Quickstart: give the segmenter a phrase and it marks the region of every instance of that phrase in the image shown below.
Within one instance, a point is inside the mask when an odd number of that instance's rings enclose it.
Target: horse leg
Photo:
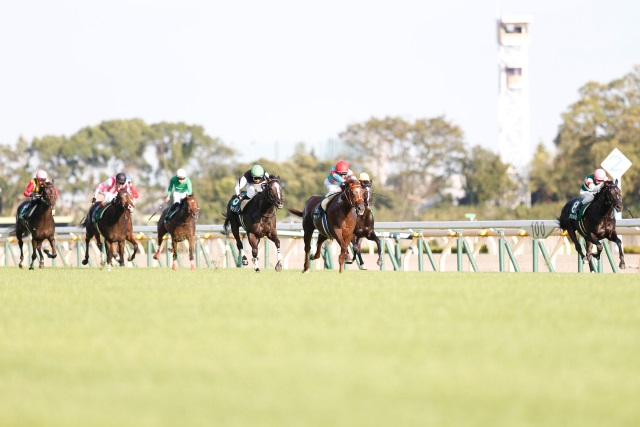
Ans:
[[[305,252],[304,261],[303,273],[304,273],[308,272],[309,268],[309,261],[311,245],[311,238],[313,234],[313,230],[309,232],[309,231],[305,230],[304,233],[304,248]]]
[[[380,240],[374,230],[371,230],[369,234],[368,239],[375,242],[377,246],[377,250],[378,256],[377,264],[378,266],[382,266],[383,262],[382,257],[382,252],[381,250],[382,248]]]
[[[231,230],[234,237],[236,241],[236,245],[238,250],[239,255],[242,257],[242,265],[246,266],[247,264],[248,266],[248,261],[244,253],[243,249],[243,245],[239,232],[239,226],[232,218],[231,225]]]
[[[52,259],[57,257],[57,253],[55,243],[55,237],[51,237],[47,239],[51,247],[51,254],[48,249],[43,249],[43,251],[48,257]]]
[[[340,244],[341,252],[338,259],[339,265],[339,273],[343,272],[345,260],[349,257],[349,253],[348,242],[339,242]]]
[[[20,255],[19,268],[23,268],[23,262],[24,258],[23,251],[23,241],[21,237],[21,230],[20,230],[16,228],[16,236],[17,238],[20,251]]]
[[[625,269],[626,265],[624,260],[624,256],[622,242],[620,238],[617,235],[616,231],[614,230],[609,238],[609,240],[614,242],[617,244],[619,251],[619,255],[620,259],[619,268],[621,269]]]
[[[258,264],[259,260],[258,255],[258,248],[260,240],[258,237],[251,233],[247,233],[248,240],[252,250],[252,261],[255,272],[260,272],[259,266]]]
[[[568,228],[567,231],[571,240],[574,244],[575,248],[580,256],[582,260],[583,264],[587,262],[586,256],[583,252],[575,231],[576,230],[572,228]]]
[[[37,254],[38,249],[37,248],[37,244],[35,240],[32,235],[32,242],[31,240],[32,246],[32,253],[30,265],[29,270],[34,270],[34,265]]]
[[[282,254],[280,246],[280,241],[277,235],[278,234],[274,232],[271,236],[270,238],[274,243],[277,249],[277,263],[275,267],[275,271],[280,272],[282,269]]]
[[[194,256],[195,252],[195,235],[191,234],[188,239],[189,247],[189,254],[190,266],[191,270],[195,270],[196,269]]]
[[[105,243],[106,261],[107,271],[111,271],[112,264],[113,258],[113,251],[112,244],[108,242],[105,237]],[[101,264],[104,265],[104,264],[105,263]]]
[[[160,258],[162,250],[165,244],[165,240],[163,238],[166,233],[166,230],[163,226],[159,228],[158,235],[158,247],[157,251],[153,256],[154,259],[157,260]]]
[[[586,261],[589,267],[591,273],[595,272],[591,261],[593,257],[592,253],[593,243],[587,239],[586,242]]]
[[[45,267],[44,262],[44,258],[42,250],[42,245],[43,241],[40,241],[36,242],[36,245],[39,258],[39,268],[42,269]]]
[[[122,242],[118,242],[118,249],[119,261],[119,265],[120,267],[124,267],[125,266],[124,255],[125,246],[125,242],[124,241]]]
[[[365,267],[364,262],[361,253],[361,246],[362,238],[360,237],[355,237],[354,235],[353,242],[353,258],[350,263],[348,260],[344,261],[350,264],[356,261],[356,256],[359,263],[359,268],[362,270],[367,270],[366,265]]]
[[[138,245],[137,241],[135,240],[131,234],[129,234],[126,239],[128,242],[132,243],[133,249],[133,251],[131,255],[128,259],[129,263],[133,261],[139,248]],[[123,242],[123,247],[125,244],[125,242]]]
[[[174,239],[172,239],[172,247],[173,251],[172,258],[172,270],[176,270],[178,266],[177,262],[178,252],[178,246],[179,242],[178,242]]]
[[[316,260],[320,258],[322,245],[327,239],[328,238],[321,234],[318,235],[316,250],[315,254],[311,257],[312,260]]]

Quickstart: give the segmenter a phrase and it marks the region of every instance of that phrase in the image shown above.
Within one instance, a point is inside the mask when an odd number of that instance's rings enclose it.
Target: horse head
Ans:
[[[275,206],[279,209],[283,208],[284,204],[284,198],[279,176],[271,176],[266,179],[265,187],[263,191],[269,203]]]
[[[363,215],[365,208],[364,191],[362,186],[359,181],[355,180],[347,180],[342,184],[343,192],[350,206],[355,209],[357,215]]]
[[[54,186],[51,182],[46,182],[43,189],[42,194],[42,201],[54,210],[58,196],[56,195],[56,191]]]
[[[598,194],[602,198],[606,204],[613,207],[617,212],[622,212],[623,207],[623,203],[620,189],[617,184],[619,183],[617,179],[614,181],[605,181],[603,187]]]
[[[116,197],[113,201],[113,205],[114,204],[121,207],[125,210],[127,210],[131,213],[133,213],[135,209],[134,203],[133,202],[133,198],[130,192],[126,188],[121,188],[117,193]]]
[[[186,209],[186,214],[189,216],[194,217],[192,218],[197,219],[199,212],[199,207],[195,198],[192,193],[191,195],[187,195],[183,200],[184,206],[183,204],[183,209],[187,208]]]
[[[373,199],[372,182],[370,181],[365,180],[361,180],[360,183],[363,189],[364,194],[364,198],[365,208],[370,209],[373,205]]]

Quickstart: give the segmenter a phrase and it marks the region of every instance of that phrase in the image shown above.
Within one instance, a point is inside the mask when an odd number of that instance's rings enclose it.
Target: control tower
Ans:
[[[498,37],[499,90],[498,103],[499,132],[498,137],[498,151],[502,161],[507,164],[511,165],[510,172],[511,176],[520,183],[517,196],[517,204],[522,204],[528,207],[532,204],[528,187],[529,181],[529,164],[532,159],[530,140],[529,99],[529,65],[528,48],[530,41],[529,27],[532,21],[530,16],[504,16],[497,21]]]

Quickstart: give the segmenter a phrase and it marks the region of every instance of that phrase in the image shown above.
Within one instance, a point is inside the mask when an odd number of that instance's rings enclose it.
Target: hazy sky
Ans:
[[[0,144],[13,144],[20,135],[30,138],[52,134],[69,136],[85,126],[99,124],[102,120],[140,118],[149,123],[165,121],[204,125],[207,133],[242,151],[239,160],[250,161],[262,156],[274,158],[277,141],[280,161],[288,156],[297,141],[313,146],[336,136],[350,124],[374,117],[399,116],[412,120],[443,115],[462,128],[470,145],[494,146],[497,140],[497,102],[498,80],[496,18],[501,15],[532,15],[530,55],[531,140],[534,147],[540,140],[550,147],[563,113],[578,97],[578,89],[589,81],[607,82],[627,74],[640,59],[640,0],[569,0],[503,1],[463,0],[338,0],[309,1],[299,0],[147,0],[1,0],[0,11]]]

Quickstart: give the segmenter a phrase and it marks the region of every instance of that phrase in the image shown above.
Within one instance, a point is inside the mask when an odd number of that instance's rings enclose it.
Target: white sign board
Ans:
[[[630,167],[632,163],[619,149],[615,148],[606,158],[601,164],[602,168],[607,172],[615,179],[619,179]]]

